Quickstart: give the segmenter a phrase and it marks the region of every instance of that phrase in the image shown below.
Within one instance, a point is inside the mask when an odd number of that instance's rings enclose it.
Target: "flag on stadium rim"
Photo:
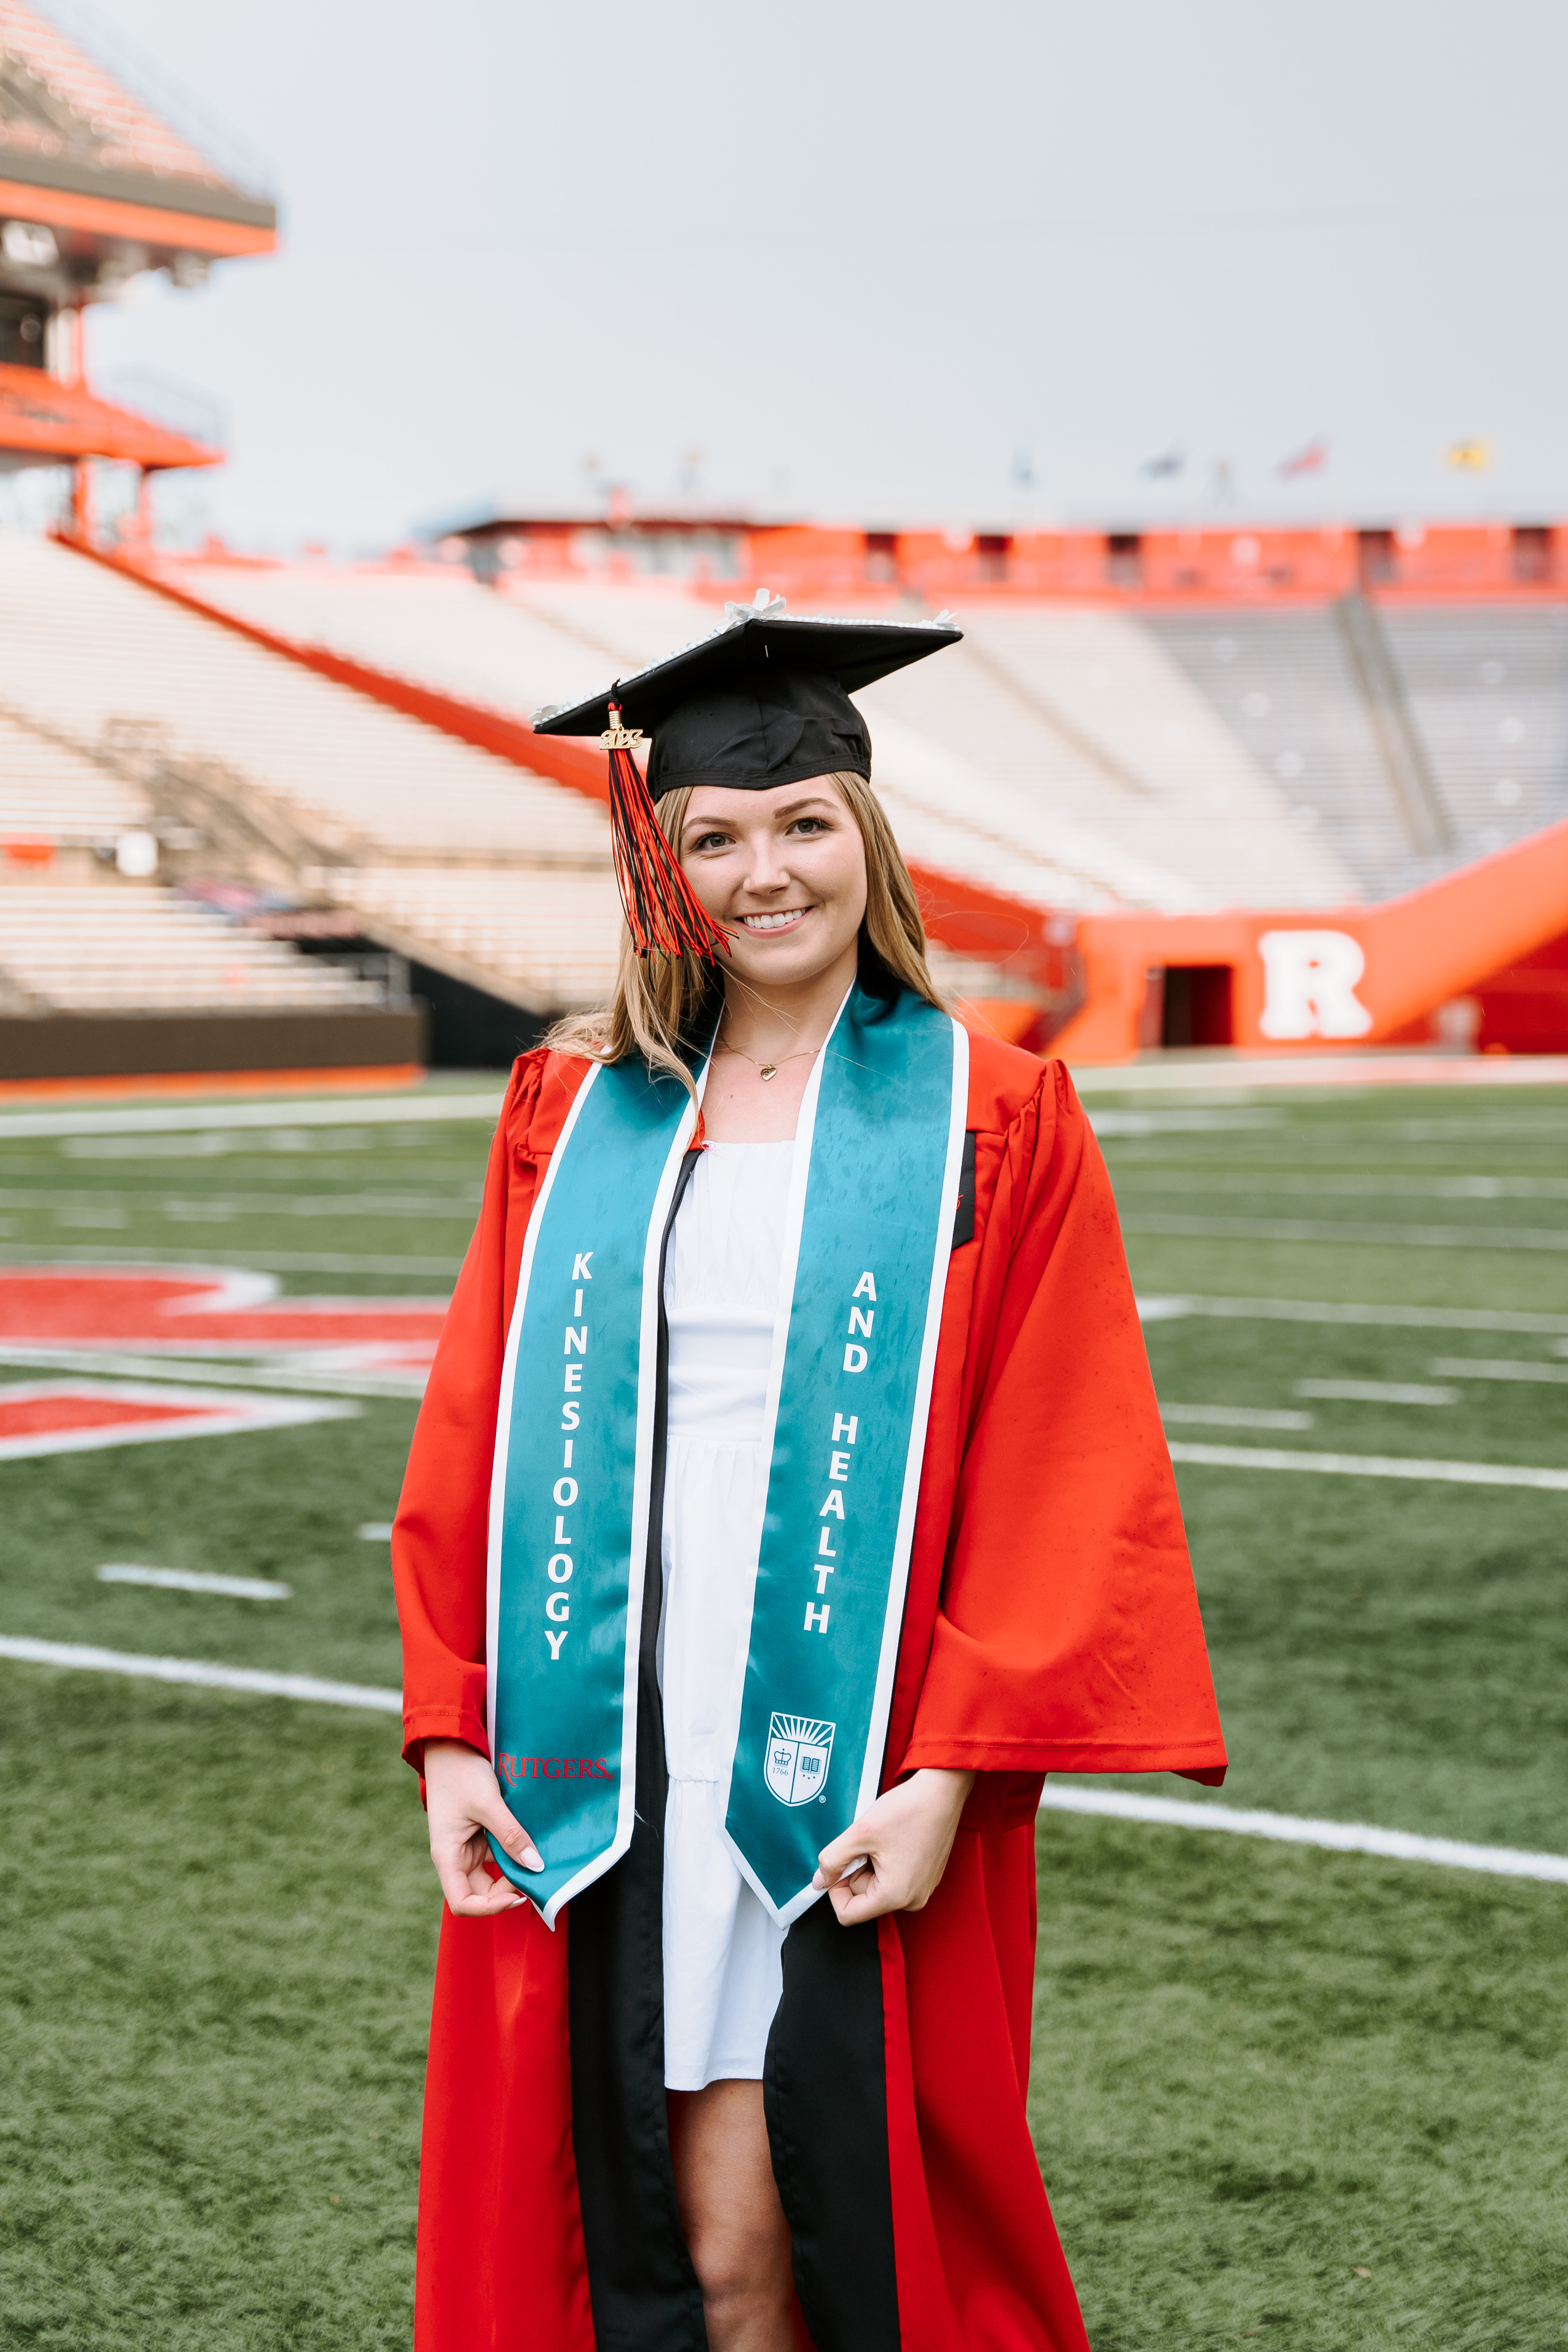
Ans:
[[[1284,478],[1290,478],[1322,470],[1328,462],[1329,444],[1325,438],[1320,437],[1305,445],[1301,448],[1280,460],[1276,469],[1279,476]]]

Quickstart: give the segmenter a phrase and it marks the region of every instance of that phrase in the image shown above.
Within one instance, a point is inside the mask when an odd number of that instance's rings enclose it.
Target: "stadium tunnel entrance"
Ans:
[[[1227,1046],[1235,1043],[1233,1003],[1233,967],[1227,963],[1196,965],[1154,965],[1145,974],[1145,1001],[1139,1026],[1140,1049]]]

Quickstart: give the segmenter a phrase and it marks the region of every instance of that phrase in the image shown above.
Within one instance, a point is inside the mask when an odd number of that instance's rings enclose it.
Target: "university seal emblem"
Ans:
[[[835,1724],[774,1712],[765,1755],[765,1780],[769,1791],[783,1804],[793,1807],[807,1803],[822,1794],[826,1787],[835,1728]]]

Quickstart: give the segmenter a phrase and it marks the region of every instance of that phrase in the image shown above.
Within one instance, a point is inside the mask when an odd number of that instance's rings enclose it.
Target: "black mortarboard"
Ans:
[[[707,784],[761,791],[837,772],[870,775],[870,738],[850,693],[961,638],[946,616],[929,624],[790,617],[760,596],[754,609],[731,605],[724,627],[583,703],[538,711],[531,723],[541,734],[599,735],[609,749],[616,861],[627,918],[638,951],[713,953],[724,937],[700,909],[654,816],[651,799],[680,787]],[[644,735],[651,738],[646,785],[630,753]]]

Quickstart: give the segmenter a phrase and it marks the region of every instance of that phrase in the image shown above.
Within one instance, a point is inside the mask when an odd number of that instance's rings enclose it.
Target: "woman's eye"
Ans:
[[[795,821],[790,830],[809,835],[827,832],[828,828],[827,821],[818,817],[807,817]]]
[[[728,837],[720,833],[715,832],[699,837],[693,845],[694,850],[703,850],[718,847],[721,848],[728,845]]]

